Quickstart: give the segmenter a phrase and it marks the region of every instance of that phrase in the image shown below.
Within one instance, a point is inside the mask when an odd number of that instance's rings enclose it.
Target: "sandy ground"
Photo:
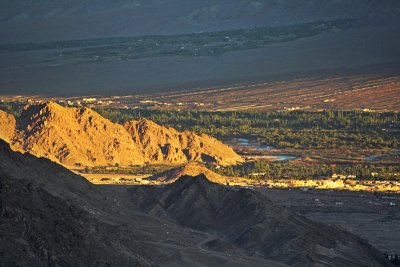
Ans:
[[[135,184],[144,184],[140,182],[143,180],[141,179],[149,177],[149,175],[133,174],[119,174],[115,173],[99,174],[101,173],[91,174],[75,172],[78,174],[84,177],[89,181],[94,184],[122,184],[126,185]]]

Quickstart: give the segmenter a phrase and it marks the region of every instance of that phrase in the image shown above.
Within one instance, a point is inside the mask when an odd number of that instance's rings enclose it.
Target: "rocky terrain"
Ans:
[[[163,127],[144,119],[137,121],[127,122],[124,126],[111,122],[89,108],[66,108],[54,103],[44,103],[26,107],[22,114],[17,120],[4,112],[0,113],[0,125],[8,125],[0,128],[0,136],[7,141],[11,142],[13,149],[28,152],[39,157],[44,157],[67,166],[120,166],[141,165],[145,163],[184,163],[190,161],[213,162],[223,165],[234,164],[243,160],[232,149],[219,141],[206,135],[199,136],[194,133],[185,131],[181,133],[171,128]],[[16,125],[15,131],[13,133],[14,125]]]
[[[190,161],[210,162],[211,161],[223,163],[225,165],[229,165],[237,163],[241,161],[239,156],[235,156],[233,149],[221,143],[220,141],[205,134],[197,135],[193,132],[188,131],[180,132],[170,127],[164,127],[146,119],[139,119],[141,120],[132,121],[125,123],[124,126],[131,135],[134,141],[144,153],[146,158],[150,159],[151,162],[165,162],[184,163]]]
[[[95,112],[89,109],[66,108],[54,103],[44,103],[46,104],[32,105],[27,107],[18,120],[16,133],[12,139],[13,147],[23,151],[29,151],[30,153],[39,157],[45,157],[58,162],[68,165],[85,166],[115,164],[125,165],[136,164],[143,164],[144,160],[141,156],[139,149],[135,146],[133,141],[122,125],[112,123]]]
[[[390,266],[383,256],[365,241],[341,229],[310,221],[272,203],[260,194],[246,189],[237,190],[212,183],[202,175],[195,177],[184,176],[174,183],[163,187],[141,186],[137,187],[97,186],[91,184],[81,177],[50,161],[12,151],[4,141],[0,141],[0,234],[0,265],[99,266],[130,266],[134,265],[149,266],[174,266],[178,265],[203,266],[284,266],[288,264],[295,266]]]
[[[11,139],[16,129],[16,122],[15,118],[11,115],[1,110],[0,111],[0,139],[2,139],[6,141],[6,142],[10,142]]]

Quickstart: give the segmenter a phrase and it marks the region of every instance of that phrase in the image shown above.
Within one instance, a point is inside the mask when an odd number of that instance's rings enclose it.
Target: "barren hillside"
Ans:
[[[10,140],[14,134],[16,125],[16,122],[15,117],[1,110],[0,111],[0,139],[2,139],[6,141],[6,142],[10,142]]]
[[[28,106],[24,111],[18,121],[18,129],[16,134],[13,139],[13,147],[26,151],[38,157],[45,157],[57,162],[60,162],[66,165],[87,166],[110,165],[121,164],[119,165],[142,164],[145,162],[141,152],[135,145],[130,136],[121,125],[112,123],[95,112],[89,109],[66,108],[54,103],[46,103],[44,104]]]
[[[199,136],[190,132],[181,133],[171,128],[163,127],[146,120],[133,121],[125,124],[125,126],[111,122],[89,108],[66,108],[54,103],[45,103],[43,104],[27,106],[18,120],[14,131],[15,120],[12,116],[2,112],[0,125],[6,125],[1,132],[1,137],[12,144],[13,149],[28,152],[39,157],[44,157],[68,166],[101,166],[116,165],[120,166],[141,165],[145,163],[183,163],[191,161],[214,162],[224,165],[234,164],[243,160],[232,149],[213,138],[206,135]]]
[[[145,154],[145,157],[151,161],[159,163],[164,162],[184,163],[189,161],[212,162],[218,162],[222,165],[230,165],[243,161],[232,149],[216,139],[204,134],[200,136],[192,132],[188,131],[180,132],[170,127],[164,127],[146,119],[139,119],[141,120],[131,121],[124,124],[127,131],[131,134],[134,141]]]

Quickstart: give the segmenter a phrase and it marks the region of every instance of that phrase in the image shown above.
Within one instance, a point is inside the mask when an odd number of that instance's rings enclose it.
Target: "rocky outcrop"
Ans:
[[[13,147],[30,153],[36,156],[48,158],[54,161],[70,166],[87,166],[144,164],[144,157],[122,125],[113,123],[102,117],[97,113],[90,109],[84,108],[66,108],[54,103],[45,103],[38,105],[33,105],[26,107],[18,121],[18,129],[16,135],[13,139]]]
[[[145,119],[128,122],[123,125],[113,123],[89,108],[67,108],[54,103],[45,103],[26,107],[17,121],[10,115],[0,112],[0,126],[4,126],[0,131],[1,138],[11,143],[14,150],[28,152],[39,157],[44,157],[67,166],[120,166],[141,165],[147,163],[185,163],[190,161],[213,162],[223,165],[234,164],[243,160],[232,149],[213,138],[206,135],[199,135],[186,131],[181,133],[172,128],[163,127]]]
[[[232,149],[218,140],[207,135],[203,134],[199,136],[193,132],[187,131],[180,132],[170,127],[164,127],[146,119],[139,119],[141,120],[132,121],[125,123],[124,126],[131,135],[136,144],[144,151],[145,156],[149,161],[159,163],[165,162],[178,163],[185,163],[190,161],[209,162],[215,162],[221,165],[231,165],[243,161]]]
[[[6,141],[6,142],[10,142],[12,137],[13,137],[15,132],[16,126],[16,121],[13,115],[7,113],[1,110],[0,111],[0,139],[2,139]]]

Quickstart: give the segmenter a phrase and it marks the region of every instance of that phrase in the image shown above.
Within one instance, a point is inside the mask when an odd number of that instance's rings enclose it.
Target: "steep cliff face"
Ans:
[[[235,164],[243,160],[229,147],[217,140],[206,135],[199,136],[191,132],[185,132],[181,133],[172,128],[163,127],[145,119],[129,122],[124,125],[113,123],[102,117],[91,109],[83,108],[67,108],[54,103],[45,103],[26,107],[18,121],[6,113],[0,113],[0,125],[5,126],[0,129],[0,138],[12,143],[12,149],[27,152],[39,157],[44,157],[67,166],[100,166],[117,165],[121,166],[140,165],[147,163],[185,163],[190,161],[213,162],[223,165]]]
[[[242,159],[229,147],[216,139],[204,134],[200,136],[190,131],[179,132],[173,128],[160,126],[153,122],[145,119],[127,122],[123,125],[131,135],[136,144],[144,151],[146,158],[153,162],[162,162],[183,163],[191,161],[212,162],[216,162],[222,165],[230,165],[242,162]]]

